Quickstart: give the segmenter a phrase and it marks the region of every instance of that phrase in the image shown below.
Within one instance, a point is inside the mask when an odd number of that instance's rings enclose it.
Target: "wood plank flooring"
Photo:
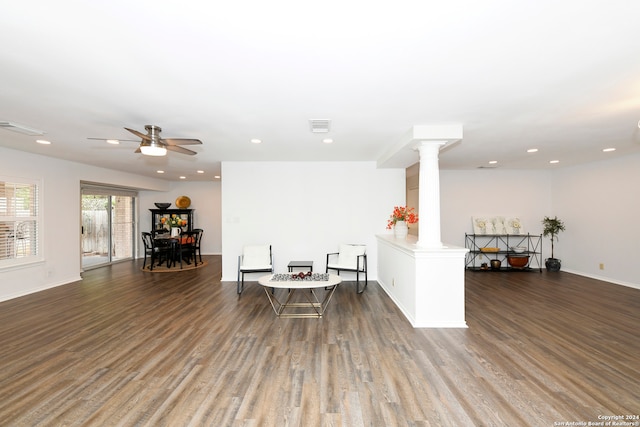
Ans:
[[[83,281],[0,303],[0,426],[553,426],[568,422],[599,422],[599,416],[640,414],[640,291],[565,273],[520,273],[466,272],[467,329],[413,329],[377,283],[371,282],[363,295],[356,295],[354,282],[341,284],[322,319],[276,319],[262,288],[250,282],[238,298],[234,283],[220,281],[221,257],[209,256],[207,267],[192,271],[156,274],[140,272],[141,262],[123,263],[86,272]]]

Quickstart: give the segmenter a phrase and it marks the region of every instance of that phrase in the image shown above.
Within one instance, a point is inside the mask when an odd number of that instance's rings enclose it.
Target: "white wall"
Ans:
[[[80,181],[87,181],[132,187],[160,190],[168,190],[168,182],[61,160],[0,147],[0,174],[4,176],[41,180],[43,200],[42,212],[44,220],[42,231],[44,261],[36,264],[0,270],[0,301],[5,300],[71,282],[80,279],[81,263],[80,222]]]
[[[489,215],[520,216],[526,232],[539,235],[542,231],[542,220],[545,215],[553,215],[550,190],[551,186],[551,173],[547,171],[523,171],[492,169],[481,169],[469,171],[447,170],[440,172],[441,198],[441,232],[443,242],[464,247],[464,233],[472,233],[471,216]],[[549,254],[545,245],[543,255],[548,258]]]
[[[594,163],[581,166],[560,169],[554,172],[552,192],[553,204],[559,218],[565,221],[566,231],[560,234],[559,240],[555,246],[555,255],[562,260],[562,269],[568,271],[624,285],[640,288],[640,272],[637,266],[640,259],[640,228],[636,224],[640,211],[640,154]],[[599,263],[604,263],[604,270],[599,269]]]
[[[184,195],[189,197],[191,201],[190,209],[194,209],[193,216],[193,228],[200,228],[204,230],[202,241],[202,255],[221,254],[222,250],[221,241],[221,186],[220,182],[171,182],[169,191],[163,192],[143,191],[139,192],[140,219],[139,226],[140,231],[152,230],[150,209],[156,209],[154,202],[169,202],[173,205],[169,208],[176,209],[175,202],[177,198]],[[142,248],[139,248],[139,256],[143,256]]]
[[[267,243],[273,245],[275,269],[284,272],[290,260],[314,260],[314,271],[324,272],[327,253],[336,251],[340,243],[365,243],[368,247],[369,279],[376,279],[377,264],[375,235],[386,232],[386,223],[394,205],[404,204],[405,192],[405,171],[401,169],[376,169],[375,162],[222,162],[222,217],[223,281],[235,281],[237,274],[237,258],[244,245]],[[351,280],[347,273],[345,280]]]
[[[560,235],[554,249],[556,257],[562,259],[562,270],[640,289],[640,277],[636,265],[640,256],[640,229],[634,225],[640,210],[640,191],[637,185],[640,180],[640,154],[624,158],[592,163],[576,167],[561,168],[551,171],[521,171],[495,169],[467,171],[447,170],[440,174],[441,193],[442,241],[453,245],[464,246],[464,232],[472,232],[471,215],[520,215],[527,232],[539,234],[543,231],[541,221],[544,216],[556,216],[565,221],[567,230]],[[543,258],[550,257],[551,246],[547,237],[543,241]],[[599,269],[600,262],[604,264],[604,270]]]

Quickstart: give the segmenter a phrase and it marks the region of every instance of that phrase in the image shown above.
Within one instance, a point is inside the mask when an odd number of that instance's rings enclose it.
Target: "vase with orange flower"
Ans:
[[[388,220],[386,229],[394,229],[394,237],[398,239],[404,239],[407,237],[408,233],[409,224],[414,224],[418,222],[418,217],[415,213],[415,209],[404,206],[395,206],[389,220]]]

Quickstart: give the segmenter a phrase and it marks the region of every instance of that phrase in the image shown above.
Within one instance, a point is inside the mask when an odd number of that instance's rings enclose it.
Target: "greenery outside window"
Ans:
[[[25,264],[40,260],[41,256],[40,239],[41,222],[40,213],[40,182],[26,180],[22,178],[17,179],[13,178],[0,177],[0,268],[17,265]]]

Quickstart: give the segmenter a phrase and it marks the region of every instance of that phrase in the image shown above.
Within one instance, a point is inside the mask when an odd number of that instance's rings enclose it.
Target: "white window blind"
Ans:
[[[22,179],[0,178],[0,267],[32,262],[39,258],[40,246],[40,204],[39,183],[35,182],[26,182]]]

